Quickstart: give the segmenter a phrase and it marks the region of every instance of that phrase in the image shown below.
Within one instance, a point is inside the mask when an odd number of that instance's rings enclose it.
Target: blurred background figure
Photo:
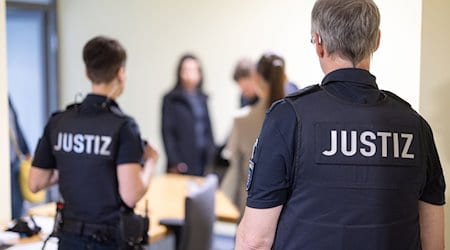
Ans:
[[[177,173],[202,176],[215,151],[215,147],[209,114],[207,104],[207,97],[202,90],[203,80],[203,75],[199,60],[193,54],[185,54],[180,60],[177,69],[177,74],[175,87],[163,97],[162,118],[162,133],[167,159],[167,171],[171,173]]]
[[[246,196],[245,191],[245,183],[247,178],[248,162],[252,155],[253,147],[259,133],[267,110],[273,102],[283,98],[285,94],[286,78],[284,61],[282,57],[273,53],[265,53],[260,59],[256,67],[256,91],[258,99],[256,104],[242,108],[235,116],[232,131],[225,149],[230,158],[230,165],[221,185],[221,188],[224,192],[239,208],[242,214],[244,209]]]
[[[284,84],[285,96],[289,95],[295,92],[299,89],[297,85],[294,82],[290,81],[285,72],[285,80]],[[286,68],[286,64],[285,60],[281,55],[280,57],[280,61],[281,59],[283,66],[284,64],[284,68]]]
[[[233,75],[233,80],[237,83],[239,87],[241,92],[240,101],[240,107],[256,104],[258,100],[257,91],[257,85],[255,75],[255,66],[254,62],[247,58],[244,58],[239,60],[235,67]]]
[[[254,62],[247,58],[239,59],[234,71],[233,76],[234,81],[238,84],[241,91],[240,104],[240,108],[248,105],[253,105],[258,102],[257,85],[255,75],[256,70]],[[298,89],[297,85],[289,80],[286,74],[284,74],[284,87],[285,95],[291,94],[297,91]],[[282,62],[285,68],[287,66],[283,57],[279,56],[279,58]]]
[[[28,145],[25,139],[19,123],[17,114],[10,97],[8,95],[9,109],[9,128],[10,150],[10,165],[11,185],[12,215],[12,219],[16,219],[21,217],[23,213],[23,198],[20,187],[19,179],[20,165],[20,161],[24,158],[30,158],[30,154]]]
[[[235,82],[239,87],[240,91],[240,108],[244,107],[248,105],[255,105],[258,101],[257,88],[255,63],[248,58],[241,58],[236,64],[232,77]],[[228,140],[228,136],[224,143],[221,143],[214,158],[214,172],[219,178],[219,182],[221,182],[229,166],[229,160],[223,154],[223,150],[224,150]]]

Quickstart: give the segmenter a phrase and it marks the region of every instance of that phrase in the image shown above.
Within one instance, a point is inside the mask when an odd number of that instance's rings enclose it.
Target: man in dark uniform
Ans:
[[[321,84],[309,87],[274,104],[268,113],[250,163],[247,187],[248,193],[247,206],[237,232],[237,249],[346,249],[444,249],[444,229],[443,211],[445,183],[431,129],[425,120],[411,108],[409,104],[390,92],[378,90],[374,76],[369,73],[371,55],[378,49],[380,34],[379,29],[380,17],[378,9],[373,0],[317,0],[312,12],[312,40],[323,71],[326,75]]]
[[[82,103],[69,106],[66,110],[55,114],[51,117],[38,144],[30,173],[29,186],[32,191],[36,192],[58,182],[64,202],[63,219],[58,249],[119,249],[119,242],[117,230],[121,210],[133,208],[147,190],[152,170],[159,154],[150,146],[144,146],[136,121],[121,111],[115,100],[120,96],[124,88],[126,78],[125,71],[126,53],[123,47],[115,40],[105,37],[95,37],[84,46],[83,54],[87,75],[92,83],[92,91]]]

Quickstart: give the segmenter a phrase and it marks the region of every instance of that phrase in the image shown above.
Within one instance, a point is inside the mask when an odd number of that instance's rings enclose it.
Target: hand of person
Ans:
[[[182,162],[177,164],[173,166],[170,166],[168,169],[168,171],[169,173],[180,174],[186,173],[188,170],[188,165],[186,163]]]
[[[151,159],[156,163],[158,161],[159,157],[159,151],[156,146],[151,143],[147,143],[144,148],[144,159],[145,161]]]

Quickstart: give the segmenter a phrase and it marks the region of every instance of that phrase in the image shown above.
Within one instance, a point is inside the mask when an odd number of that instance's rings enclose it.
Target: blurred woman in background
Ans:
[[[201,176],[204,175],[205,168],[210,161],[215,149],[210,119],[207,106],[207,97],[202,90],[203,76],[199,60],[193,54],[187,54],[182,56],[178,64],[177,71],[177,77],[175,87],[163,97],[162,116],[162,132],[167,160],[167,171],[171,173],[177,173]]]
[[[252,76],[256,78],[258,101],[256,104],[242,108],[235,116],[232,131],[225,150],[230,159],[230,165],[222,183],[221,188],[224,192],[239,208],[242,214],[245,207],[246,194],[245,190],[249,160],[251,159],[253,146],[259,134],[267,110],[273,102],[283,98],[285,94],[285,84],[287,80],[285,73],[285,68],[284,61],[282,57],[273,53],[265,53],[258,62],[256,68],[256,73]]]

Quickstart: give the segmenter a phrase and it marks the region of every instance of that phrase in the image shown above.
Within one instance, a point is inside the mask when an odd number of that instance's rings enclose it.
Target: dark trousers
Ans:
[[[113,242],[102,243],[97,241],[91,237],[82,236],[78,236],[70,233],[61,232],[59,238],[59,245],[58,249],[61,250],[112,250],[116,250],[120,249],[117,243]]]

